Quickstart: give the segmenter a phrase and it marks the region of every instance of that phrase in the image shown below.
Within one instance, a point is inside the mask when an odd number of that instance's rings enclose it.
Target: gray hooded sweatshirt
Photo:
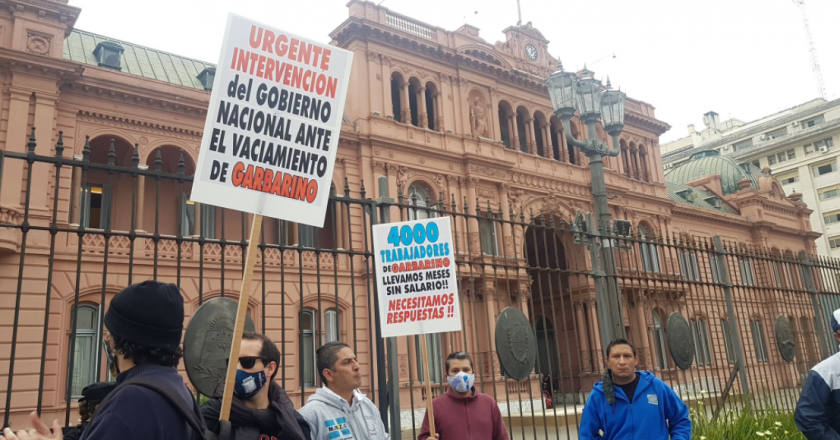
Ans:
[[[354,391],[354,396],[352,405],[329,389],[325,387],[318,389],[314,395],[310,396],[306,404],[299,412],[307,421],[311,428],[312,440],[388,440],[389,437],[379,416],[379,410],[366,396],[357,390]]]

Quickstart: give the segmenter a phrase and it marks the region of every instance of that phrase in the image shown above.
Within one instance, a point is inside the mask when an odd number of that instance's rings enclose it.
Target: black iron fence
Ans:
[[[579,228],[557,198],[525,206],[502,186],[497,195],[475,194],[476,180],[461,179],[454,192],[436,193],[429,184],[379,177],[376,191],[367,190],[363,180],[335,182],[323,229],[265,219],[249,312],[258,329],[277,342],[284,364],[277,379],[299,406],[320,386],[314,363],[314,348],[337,338],[353,345],[365,371],[363,390],[379,405],[384,420],[407,437],[416,438],[427,396],[423,384],[431,380],[435,396],[446,391],[443,361],[450,351],[466,351],[474,355],[477,390],[492,395],[499,403],[512,438],[575,438],[578,420],[589,391],[604,371],[598,307],[587,242],[597,246],[605,238]],[[60,137],[51,156],[35,155],[34,131],[25,153],[0,152],[0,348],[0,392],[5,424],[26,425],[26,416],[32,409],[75,423],[75,401],[85,384],[109,378],[101,348],[104,312],[111,297],[128,284],[152,278],[180,285],[189,315],[207,299],[220,296],[237,297],[250,216],[189,201],[194,165],[182,150],[159,147],[142,160],[140,148],[101,138],[86,142],[78,157],[67,154]],[[621,318],[628,338],[636,345],[640,369],[651,370],[677,390],[692,408],[709,415],[745,407],[793,409],[804,377],[812,366],[837,349],[827,329],[829,312],[840,306],[840,262],[786,249],[755,247],[710,236],[666,236],[655,222],[642,220],[620,235],[611,235],[615,273],[605,275],[620,287]],[[381,339],[376,332],[377,310],[370,231],[373,224],[445,215],[452,219],[464,331],[432,335],[426,340],[431,367],[425,372],[419,361],[419,337]],[[529,317],[538,346],[537,364],[531,378],[519,381],[505,377],[495,351],[495,321],[505,307],[518,307]],[[674,338],[695,348],[690,369],[677,369],[671,349]],[[669,332],[666,323],[677,312],[689,322],[687,332]],[[553,395],[553,406],[547,409],[543,388]]]

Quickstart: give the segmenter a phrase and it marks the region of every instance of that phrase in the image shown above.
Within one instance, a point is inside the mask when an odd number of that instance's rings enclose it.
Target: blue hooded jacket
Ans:
[[[808,440],[840,440],[840,352],[825,360],[813,368],[808,375],[795,410],[794,419],[798,428]]]
[[[690,440],[692,427],[687,406],[669,386],[648,371],[637,371],[639,378],[632,405],[622,389],[615,385],[615,402],[612,406],[608,404],[601,382],[595,383],[592,392],[584,408],[581,420],[579,435],[579,440],[588,440],[602,437],[599,431],[603,432],[603,440],[669,440]]]

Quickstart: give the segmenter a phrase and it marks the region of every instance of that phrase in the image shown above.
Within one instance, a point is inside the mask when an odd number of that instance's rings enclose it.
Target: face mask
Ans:
[[[237,370],[234,388],[234,394],[241,399],[248,399],[256,395],[267,382],[266,374],[264,370],[252,373],[246,372],[241,370]]]
[[[459,372],[456,376],[447,376],[448,381],[450,385],[455,391],[463,393],[467,392],[473,388],[475,381],[475,375],[463,372]]]

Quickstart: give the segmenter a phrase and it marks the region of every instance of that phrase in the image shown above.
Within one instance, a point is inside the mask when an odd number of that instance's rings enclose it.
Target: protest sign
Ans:
[[[326,44],[322,44],[231,14],[228,21],[219,63],[216,73],[190,199],[194,201],[319,227],[323,226],[329,195],[353,54],[348,51]]]
[[[436,333],[461,330],[461,321],[450,219],[446,217],[376,225],[373,229],[378,295],[381,314],[380,328],[383,337]]]
[[[251,227],[229,359],[238,359],[262,223],[262,215],[323,228],[336,155],[353,53],[330,45],[317,43],[230,13],[227,23],[218,66],[216,71],[190,200],[254,214]],[[228,421],[238,362],[228,362],[220,419]]]

